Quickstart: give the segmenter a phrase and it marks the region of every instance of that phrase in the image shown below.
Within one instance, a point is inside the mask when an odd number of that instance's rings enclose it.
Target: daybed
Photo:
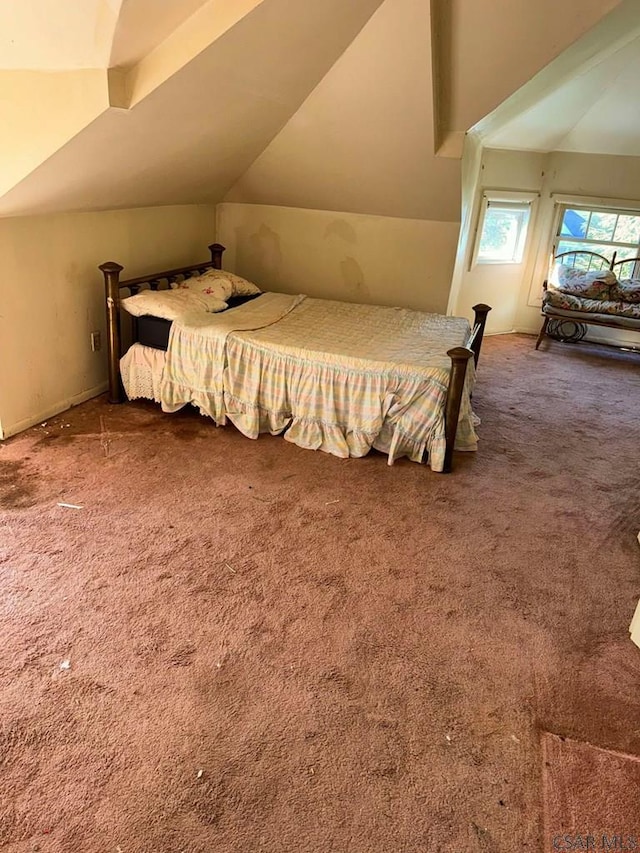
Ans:
[[[230,420],[245,435],[255,438],[262,432],[281,433],[298,446],[325,450],[341,457],[365,455],[372,447],[388,454],[390,464],[403,454],[415,461],[427,461],[434,471],[450,471],[454,449],[476,450],[475,422],[470,400],[489,305],[476,305],[474,328],[464,319],[387,307],[358,305],[277,293],[261,293],[255,285],[221,269],[222,245],[212,244],[210,261],[120,282],[121,265],[111,262],[100,265],[105,280],[108,328],[109,402],[123,402],[124,396],[154,398],[168,413],[191,403],[221,426]],[[121,307],[134,315],[131,346],[122,346]]]
[[[640,270],[640,258],[632,258],[616,261],[616,254],[611,260],[597,253],[583,250],[561,253],[555,257],[555,265],[549,278],[543,285],[542,313],[544,318],[536,343],[537,350],[545,335],[567,342],[577,342],[586,335],[589,325],[604,326],[622,330],[640,330],[640,279],[636,277],[636,270]]]

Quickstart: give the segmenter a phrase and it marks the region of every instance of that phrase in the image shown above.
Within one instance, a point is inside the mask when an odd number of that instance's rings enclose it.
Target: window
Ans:
[[[640,255],[640,212],[602,208],[596,208],[562,205],[560,209],[559,222],[553,245],[554,256],[575,250],[586,250],[598,253],[612,261],[615,253],[615,260],[620,261]],[[578,258],[575,266],[586,266],[589,262],[588,258]],[[632,270],[625,270],[625,274],[631,274]]]
[[[484,191],[482,201],[475,249],[472,264],[520,264],[523,258],[532,205],[536,196],[530,194],[513,192]]]

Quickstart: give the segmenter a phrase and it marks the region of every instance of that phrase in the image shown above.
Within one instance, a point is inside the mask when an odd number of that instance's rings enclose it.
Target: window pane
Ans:
[[[574,258],[570,256],[562,261],[581,269],[588,270],[607,268],[614,256],[617,261],[640,257],[640,212],[630,212],[626,210],[569,208],[564,208],[556,237],[554,253],[557,255],[569,252],[588,251],[601,255],[608,259],[608,264],[596,258],[583,255]],[[640,275],[640,262],[616,267],[616,272],[620,277]]]
[[[487,209],[484,222],[478,253],[478,261],[487,260],[507,262],[513,262],[521,259],[523,241],[521,237],[529,215],[529,209],[509,209],[492,206]]]
[[[622,260],[626,258],[632,258],[637,257],[640,253],[638,247],[614,247],[616,252],[616,260]]]
[[[631,278],[636,278],[640,277],[640,262],[633,260],[616,266],[615,269],[617,275],[620,279]],[[635,259],[638,254],[632,250],[628,250],[632,252],[631,255],[620,253],[622,255],[616,259],[622,261],[626,257],[631,257]]]
[[[616,227],[618,216],[617,214],[600,212],[594,211],[591,216],[588,227],[587,235],[588,239],[595,240],[609,241],[613,239],[614,231]]]
[[[564,236],[581,237],[586,237],[586,229],[589,217],[589,210],[566,209],[562,220],[560,234]]]
[[[621,215],[618,218],[618,222],[615,230],[614,239],[615,241],[640,244],[640,216],[630,215]]]

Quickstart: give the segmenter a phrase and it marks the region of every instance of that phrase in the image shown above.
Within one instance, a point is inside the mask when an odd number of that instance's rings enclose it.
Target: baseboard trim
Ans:
[[[42,422],[47,420],[67,410],[107,391],[108,383],[105,381],[99,385],[86,390],[63,401],[60,401],[37,414],[24,419],[3,429],[2,439],[6,439]]]

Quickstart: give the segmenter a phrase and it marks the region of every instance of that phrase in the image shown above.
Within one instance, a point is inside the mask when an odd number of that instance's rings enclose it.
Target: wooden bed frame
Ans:
[[[121,290],[128,289],[132,295],[138,293],[143,285],[148,285],[151,290],[158,290],[164,281],[169,285],[193,274],[201,274],[207,269],[222,269],[222,256],[225,246],[215,243],[209,246],[211,260],[180,268],[151,273],[137,278],[121,281],[120,274],[124,268],[118,263],[110,261],[99,266],[104,278],[106,301],[108,369],[108,399],[110,403],[121,403],[126,400],[120,376],[119,361],[122,354],[120,315]],[[445,407],[445,426],[446,444],[444,472],[451,472],[454,446],[468,360],[473,357],[476,366],[479,359],[486,321],[491,307],[483,303],[473,306],[475,316],[473,329],[465,346],[453,348],[446,353],[451,358],[452,365]],[[133,328],[135,340],[135,317]]]

